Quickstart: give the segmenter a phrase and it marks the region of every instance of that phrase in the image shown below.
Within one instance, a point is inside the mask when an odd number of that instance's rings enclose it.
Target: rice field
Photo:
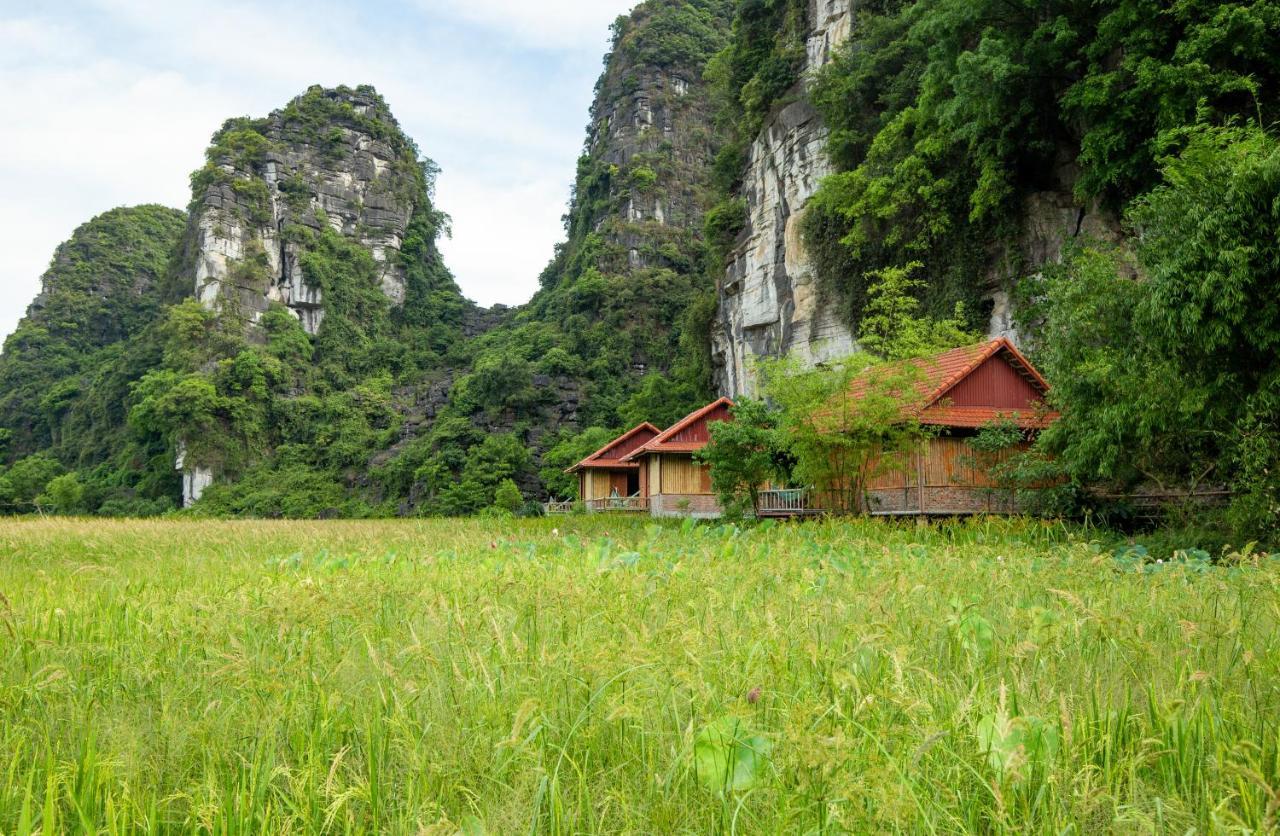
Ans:
[[[1162,562],[1058,524],[991,520],[930,527],[853,521],[733,528],[591,518],[557,520],[269,523],[0,521],[0,833],[376,833],[475,834],[714,833],[1258,833],[1274,831],[1280,818],[1280,561],[1241,550],[1212,565],[1196,554]]]

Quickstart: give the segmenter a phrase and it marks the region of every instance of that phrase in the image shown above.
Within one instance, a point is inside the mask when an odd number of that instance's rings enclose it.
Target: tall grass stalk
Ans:
[[[1119,561],[1088,532],[1057,524],[995,520],[932,526],[849,521],[739,528],[665,525],[613,517],[570,520],[288,523],[8,521],[0,530],[0,833],[479,833],[1270,832],[1280,821],[1280,564],[1248,553],[1224,565]],[[701,730],[728,716],[768,745],[739,786],[709,786],[694,766],[695,743]]]

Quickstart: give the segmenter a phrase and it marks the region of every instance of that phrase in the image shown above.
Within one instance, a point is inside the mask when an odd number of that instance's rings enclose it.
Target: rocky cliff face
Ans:
[[[822,120],[805,96],[805,81],[767,123],[750,148],[742,192],[748,206],[748,224],[720,282],[718,311],[711,335],[717,387],[726,396],[752,393],[751,359],[792,354],[811,364],[850,353],[855,346],[848,327],[835,316],[835,306],[823,304],[818,293],[816,271],[805,253],[800,231],[805,205],[832,167],[825,153],[828,132]],[[833,50],[850,36],[852,21],[851,0],[811,0],[809,11],[811,31],[807,41],[806,78],[829,61]]]
[[[674,55],[653,46],[654,31],[669,26],[684,4],[662,1],[643,4],[616,29],[616,44],[598,84],[570,213],[566,250],[579,249],[593,236],[606,245],[593,265],[604,272],[625,273],[655,268],[688,269],[695,256],[708,199],[707,190],[715,149],[709,94],[702,77],[706,60],[723,42],[719,26],[693,39],[695,47]],[[728,6],[721,0],[700,0],[699,20],[715,20],[716,6]]]
[[[705,321],[687,326],[689,309],[705,310],[712,290],[705,271],[702,233],[705,213],[712,200],[710,183],[717,142],[713,127],[711,94],[704,79],[706,63],[725,44],[733,6],[731,0],[648,0],[616,23],[613,49],[598,83],[566,223],[566,239],[541,277],[541,289],[516,317],[519,324],[538,322],[571,359],[562,369],[544,368],[553,378],[563,372],[580,383],[583,409],[565,417],[567,425],[612,427],[631,422],[641,407],[625,412],[627,402],[654,372],[667,376],[669,405],[645,404],[646,417],[657,421],[709,395],[705,385],[692,384],[690,354],[705,355]],[[513,334],[506,354],[525,354],[524,339]],[[555,415],[536,419],[557,428]]]
[[[804,79],[770,118],[750,148],[741,193],[748,207],[748,221],[719,285],[717,314],[712,330],[712,347],[717,389],[731,396],[754,393],[752,367],[754,359],[790,355],[809,365],[850,354],[856,347],[850,324],[837,315],[838,306],[819,293],[817,271],[808,254],[800,231],[806,205],[833,166],[825,153],[829,130],[806,96],[812,75],[830,61],[834,50],[848,40],[858,38],[854,0],[810,0],[808,14],[810,26]],[[1118,219],[1104,211],[1080,205],[1073,195],[1075,171],[1073,150],[1064,149],[1064,160],[1055,173],[1056,188],[1028,195],[1021,210],[1021,235],[993,254],[981,280],[989,315],[989,335],[1017,338],[1009,289],[1022,276],[1060,258],[1066,243],[1078,236],[1118,241],[1122,236]]]
[[[588,145],[593,162],[609,171],[608,197],[599,205],[600,215],[591,219],[592,228],[626,251],[625,269],[637,270],[665,263],[657,239],[669,237],[665,230],[701,232],[706,176],[712,157],[711,137],[704,129],[708,119],[706,94],[693,71],[651,66],[630,67],[620,60],[606,76],[606,87],[593,109],[593,123],[589,130]]]
[[[231,305],[252,323],[275,301],[284,304],[299,318],[308,333],[317,334],[325,313],[321,289],[309,284],[301,268],[299,244],[289,234],[292,225],[318,230],[327,226],[365,246],[380,265],[382,290],[395,305],[404,304],[406,291],[405,270],[397,259],[415,204],[420,173],[412,144],[402,133],[383,100],[370,88],[326,90],[315,86],[285,108],[261,120],[231,120],[216,137],[205,169],[197,176],[191,216],[194,252],[190,256],[195,295],[209,308]]]

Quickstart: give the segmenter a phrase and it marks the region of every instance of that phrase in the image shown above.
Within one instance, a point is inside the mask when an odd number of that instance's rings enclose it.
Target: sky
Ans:
[[[528,301],[563,232],[561,223],[582,145],[593,88],[608,44],[609,24],[637,0],[299,0],[192,2],[185,0],[0,0],[0,88],[7,100],[0,141],[0,339],[10,334],[38,290],[55,248],[80,224],[113,207],[155,202],[184,209],[190,198],[188,177],[200,164],[212,133],[230,116],[264,116],[313,85],[372,84],[381,92],[405,130],[441,168],[436,204],[452,217],[452,237],[442,242],[444,256],[466,295],[484,305]]]

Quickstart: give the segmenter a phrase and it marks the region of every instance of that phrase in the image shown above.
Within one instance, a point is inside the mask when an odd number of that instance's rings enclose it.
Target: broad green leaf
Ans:
[[[1001,778],[1017,781],[1023,779],[1030,770],[1043,771],[1056,755],[1061,740],[1058,727],[1037,717],[1024,717],[1010,716],[1003,709],[985,717],[979,722],[976,732],[980,747],[986,756],[988,764]]]
[[[694,754],[697,776],[700,783],[712,792],[741,791],[751,789],[760,780],[768,766],[771,744],[764,738],[755,734],[738,718],[724,717],[701,729],[695,740]]]

